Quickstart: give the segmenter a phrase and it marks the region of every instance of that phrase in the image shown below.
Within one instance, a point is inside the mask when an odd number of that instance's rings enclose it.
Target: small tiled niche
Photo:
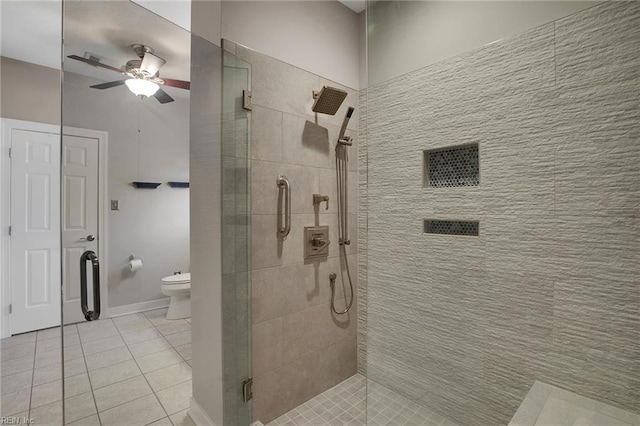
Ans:
[[[479,221],[442,220],[426,219],[424,221],[424,233],[427,234],[449,235],[466,236],[479,236]]]
[[[480,179],[479,172],[479,145],[476,143],[428,150],[424,150],[424,178],[423,187],[428,188],[467,187],[475,187],[479,186]]]

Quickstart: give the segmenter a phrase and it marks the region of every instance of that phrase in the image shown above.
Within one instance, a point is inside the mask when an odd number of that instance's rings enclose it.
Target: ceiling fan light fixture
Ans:
[[[154,95],[159,89],[159,85],[149,80],[132,78],[125,81],[125,83],[131,92],[137,96],[143,99]]]

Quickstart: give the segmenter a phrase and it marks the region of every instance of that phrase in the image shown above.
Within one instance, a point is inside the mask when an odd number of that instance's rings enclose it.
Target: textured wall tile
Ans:
[[[640,42],[640,3],[633,1],[612,1],[556,21],[557,84],[564,88],[607,84],[612,82],[635,81],[640,77],[640,58],[635,53]]]
[[[555,142],[556,172],[556,207],[559,214],[604,215],[622,215],[635,216],[640,206],[640,188],[637,184],[640,179],[640,169],[636,163],[640,155],[639,137],[640,105],[638,101],[638,81],[613,84],[608,82],[590,87],[583,87],[562,91],[559,97],[557,137]]]
[[[358,373],[366,375],[367,371],[366,366],[366,350],[367,344],[366,340],[367,322],[367,231],[368,224],[367,183],[367,126],[367,103],[366,99],[367,93],[366,89],[359,91],[359,123],[358,134],[359,138],[358,149],[358,244],[359,251],[358,262],[358,316],[357,339],[357,357]]]
[[[360,252],[360,322],[366,317],[366,347],[367,376],[461,424],[506,424],[536,379],[633,411],[640,411],[640,355],[638,346],[640,325],[640,242],[638,215],[640,179],[638,161],[640,77],[637,54],[640,8],[636,2],[608,2],[559,21],[369,88],[366,95],[365,128],[361,127],[361,142],[360,155],[360,244],[368,250]],[[480,145],[480,185],[476,188],[423,189],[422,185],[422,150],[474,142]],[[422,219],[480,220],[479,237],[457,237],[422,234]]]

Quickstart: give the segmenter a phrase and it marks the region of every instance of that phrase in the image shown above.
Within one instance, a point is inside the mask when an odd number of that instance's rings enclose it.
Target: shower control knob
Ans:
[[[313,238],[311,241],[313,247],[322,248],[329,244],[329,242],[321,238]]]

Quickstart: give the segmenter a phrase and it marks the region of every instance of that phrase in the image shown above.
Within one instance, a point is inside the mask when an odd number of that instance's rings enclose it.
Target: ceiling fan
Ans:
[[[159,71],[166,62],[165,60],[155,55],[151,47],[140,44],[132,44],[132,48],[139,58],[128,61],[122,69],[120,69],[104,64],[93,58],[86,58],[75,55],[69,55],[68,58],[80,61],[96,67],[100,67],[114,71],[129,77],[125,79],[89,86],[93,88],[102,90],[124,85],[132,92],[142,99],[153,96],[162,104],[175,101],[175,100],[159,87],[162,85],[183,89],[190,90],[190,82],[186,81],[159,77]]]

